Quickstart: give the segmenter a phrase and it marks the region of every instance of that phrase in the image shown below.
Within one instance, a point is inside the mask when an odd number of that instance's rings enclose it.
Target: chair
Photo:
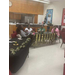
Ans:
[[[59,30],[60,37],[59,35],[60,39],[61,37],[61,32],[63,31]]]
[[[59,44],[60,42],[61,34],[61,30],[59,30],[59,35],[60,33],[59,40]]]
[[[13,33],[16,33],[16,31],[13,31]]]
[[[65,32],[61,32],[62,41],[61,48],[64,43],[65,45]]]
[[[36,32],[36,29],[34,27],[33,30],[34,31]]]
[[[10,69],[9,71],[9,75],[12,75]]]
[[[63,27],[62,32],[65,32],[65,28],[64,29]]]
[[[15,32],[12,34],[11,35],[12,38],[16,38],[17,33]]]

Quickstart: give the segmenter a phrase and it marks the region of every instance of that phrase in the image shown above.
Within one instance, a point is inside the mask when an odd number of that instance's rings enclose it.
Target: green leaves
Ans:
[[[20,49],[20,47],[18,47],[17,46],[16,51],[19,51]]]
[[[23,41],[22,45],[26,44],[24,43]]]
[[[13,55],[15,54],[15,51],[12,47],[10,50]]]
[[[21,50],[21,48],[25,48],[27,46],[25,46],[31,39],[32,38],[27,38],[25,42],[23,42],[20,46],[15,49],[11,48],[11,50],[10,48],[11,54],[15,55],[17,51]],[[15,44],[19,44],[16,42],[15,42]],[[17,46],[18,46],[19,45],[17,45]]]
[[[20,47],[21,50],[22,46],[22,44]]]
[[[24,48],[25,46],[26,45],[21,46]]]

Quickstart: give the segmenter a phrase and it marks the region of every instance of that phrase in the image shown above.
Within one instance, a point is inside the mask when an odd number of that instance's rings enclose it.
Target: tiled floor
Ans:
[[[61,43],[59,43],[54,45],[48,46],[37,48],[30,48],[29,58],[27,58],[25,62],[18,72],[12,75],[63,75],[63,71],[64,57],[64,44],[61,49],[60,47]]]

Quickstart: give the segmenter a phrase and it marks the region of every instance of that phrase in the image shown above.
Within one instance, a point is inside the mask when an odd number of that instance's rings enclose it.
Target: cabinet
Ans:
[[[9,19],[11,19],[20,20],[21,18],[21,14],[9,13]]]
[[[14,14],[13,13],[9,13],[9,19],[14,19]]]
[[[20,20],[21,18],[21,14],[14,14],[14,19]]]
[[[9,12],[21,13],[30,14],[38,14],[43,15],[44,8],[44,4],[42,3],[29,0],[9,0],[12,2],[12,6],[10,7],[9,8]]]

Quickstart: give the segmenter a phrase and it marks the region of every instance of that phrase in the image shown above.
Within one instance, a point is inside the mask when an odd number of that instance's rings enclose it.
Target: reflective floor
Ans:
[[[43,47],[35,48],[30,48],[29,57],[30,58],[27,58],[25,62],[18,72],[12,75],[63,75],[63,71],[64,57],[64,46],[65,48],[64,44],[61,49],[60,47],[61,43],[59,43],[52,45]]]

